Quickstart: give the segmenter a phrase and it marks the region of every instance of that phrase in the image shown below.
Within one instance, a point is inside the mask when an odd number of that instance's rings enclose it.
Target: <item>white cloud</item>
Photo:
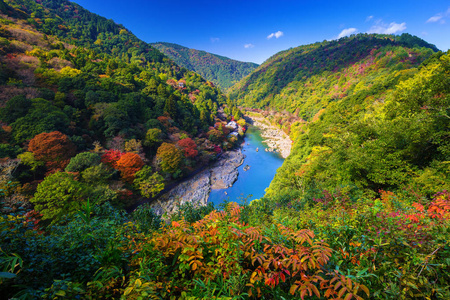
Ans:
[[[215,43],[220,41],[220,38],[215,37],[211,37],[210,40],[212,43]]]
[[[431,17],[425,22],[428,23],[432,23],[437,22],[443,18],[443,15],[439,14],[437,15],[436,15],[432,17]]]
[[[366,23],[367,22],[371,21],[374,17],[372,14],[370,17],[369,15],[366,19]]]
[[[268,38],[266,39],[270,39],[274,37],[277,39],[285,34],[281,31],[276,31],[278,32],[272,33],[266,37]]]
[[[405,22],[399,24],[394,22],[393,21],[385,31],[384,33],[387,34],[394,34],[398,32],[404,31],[407,27]]]
[[[405,22],[398,24],[400,23],[393,22],[388,25],[383,22],[381,20],[376,22],[374,26],[371,27],[367,33],[389,34],[394,34],[403,31],[407,28]]]
[[[445,24],[447,18],[450,17],[450,8],[447,8],[449,9],[445,12],[442,12],[435,15],[429,18],[426,22],[427,23],[434,23],[438,22],[441,24]]]
[[[348,28],[343,30],[342,30],[340,34],[339,34],[337,38],[339,39],[343,37],[348,36],[357,32],[358,30],[355,28]]]
[[[249,48],[253,48],[256,46],[250,43],[249,44],[245,44],[244,47],[244,48],[249,49]]]

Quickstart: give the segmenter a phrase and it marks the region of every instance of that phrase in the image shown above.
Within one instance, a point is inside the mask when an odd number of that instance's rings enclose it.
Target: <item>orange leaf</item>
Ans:
[[[344,294],[347,289],[345,287],[341,287],[343,288],[339,291],[338,295],[340,299],[341,298],[343,294]]]
[[[300,295],[302,300],[304,300],[304,298],[306,294],[306,289],[305,289],[301,291]]]
[[[320,294],[316,286],[312,284],[309,285],[310,288],[318,298],[320,298]]]
[[[297,289],[298,289],[298,285],[295,285],[295,284],[291,286],[289,293],[292,295],[294,295]]]

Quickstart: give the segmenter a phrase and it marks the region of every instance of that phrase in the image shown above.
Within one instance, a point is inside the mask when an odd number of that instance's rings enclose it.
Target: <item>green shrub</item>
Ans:
[[[71,158],[70,162],[67,166],[65,170],[68,172],[81,172],[85,170],[90,167],[100,164],[101,158],[97,153],[88,152],[84,152],[76,155],[75,157]]]

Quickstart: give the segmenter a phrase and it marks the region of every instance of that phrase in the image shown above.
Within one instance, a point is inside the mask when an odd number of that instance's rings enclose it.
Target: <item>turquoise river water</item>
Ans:
[[[264,190],[269,186],[276,173],[276,171],[282,164],[284,160],[279,153],[266,152],[264,149],[268,146],[262,143],[263,139],[258,128],[250,126],[246,134],[245,141],[242,150],[245,156],[244,163],[238,168],[239,174],[237,181],[229,189],[212,190],[208,199],[216,205],[221,203],[225,200],[241,203],[245,197],[251,196],[247,199],[249,203],[252,200],[261,198],[265,194]],[[243,171],[246,165],[250,166],[249,170]],[[255,151],[258,147],[259,151]]]

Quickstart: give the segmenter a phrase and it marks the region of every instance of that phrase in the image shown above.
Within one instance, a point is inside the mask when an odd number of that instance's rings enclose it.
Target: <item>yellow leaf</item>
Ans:
[[[127,287],[124,292],[124,296],[126,296],[131,293],[131,291],[134,289],[131,287]]]
[[[292,295],[294,295],[298,287],[298,286],[294,284],[294,285],[291,286],[289,293]]]
[[[353,295],[350,293],[349,295],[348,293],[344,299],[345,300],[350,300],[351,299]]]
[[[347,277],[347,285],[350,290],[352,289],[352,282],[349,277],[348,279]]]
[[[65,297],[66,295],[66,294],[64,290],[60,290],[55,293],[57,296]]]
[[[138,288],[142,285],[142,283],[140,279],[137,279],[135,282],[135,287]]]
[[[360,285],[360,289],[362,289],[367,295],[368,297],[370,295],[369,291],[367,287],[363,285]]]
[[[339,291],[338,296],[341,298],[347,289],[345,287],[341,287],[343,288]]]

